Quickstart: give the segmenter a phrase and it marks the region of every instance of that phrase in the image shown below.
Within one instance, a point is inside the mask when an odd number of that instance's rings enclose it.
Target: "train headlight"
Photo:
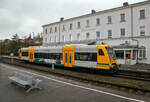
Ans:
[[[118,67],[121,67],[121,64],[117,64]]]
[[[112,67],[114,66],[110,66],[110,69],[114,68]]]

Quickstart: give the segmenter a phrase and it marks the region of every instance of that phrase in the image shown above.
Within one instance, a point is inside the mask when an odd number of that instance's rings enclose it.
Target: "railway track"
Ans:
[[[146,72],[134,71],[133,71],[119,70],[114,76],[114,74],[110,76],[117,77],[119,77],[128,79],[139,80],[147,82],[150,82],[150,73]]]
[[[32,68],[32,69],[41,71],[50,73],[51,74],[67,78],[68,79],[76,80],[82,82],[90,84],[92,84],[100,86],[110,87],[114,87],[118,89],[125,90],[131,90],[136,93],[138,92],[141,93],[150,93],[150,86],[149,88],[145,88],[142,86],[147,84],[148,83],[150,85],[149,75],[148,72],[146,76],[145,72],[143,75],[138,73],[141,73],[139,72],[133,72],[127,73],[123,71],[118,71],[118,73],[117,74],[109,75],[104,74],[100,75],[99,73],[95,73],[94,71],[80,70],[74,69],[77,71],[71,70],[66,70],[66,68],[60,69],[61,68],[52,69],[49,67],[41,66],[28,63],[25,63],[19,60],[16,60],[15,65],[18,65],[24,68]],[[130,85],[129,83],[133,84],[137,84],[136,81],[138,81],[138,83],[146,83],[146,84],[138,85]],[[123,81],[127,79],[129,80],[124,83],[122,83]],[[114,81],[116,80],[120,80],[120,82]],[[103,79],[107,79],[108,80],[105,80]],[[143,77],[141,77],[142,75]]]
[[[123,74],[118,74],[114,75],[110,75],[113,77],[117,77],[129,79],[138,80],[148,82],[150,82],[150,79],[149,78],[145,78],[133,76],[131,76]]]

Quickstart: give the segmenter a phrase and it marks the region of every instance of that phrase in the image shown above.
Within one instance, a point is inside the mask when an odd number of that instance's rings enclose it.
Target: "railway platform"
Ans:
[[[137,64],[133,65],[121,65],[120,70],[127,70],[140,71],[150,72],[150,65],[148,64]]]
[[[131,93],[122,92],[115,90],[102,87],[98,87],[90,85],[85,84],[78,82],[62,78],[50,75],[50,74],[37,71],[28,69],[23,69],[19,67],[15,67],[7,64],[1,63],[0,64],[0,102],[148,102],[150,99],[147,97],[142,96],[133,94]],[[42,90],[35,89],[28,93],[25,92],[27,91],[23,88],[10,83],[10,81],[7,76],[11,76],[15,71],[22,72],[27,74],[31,74],[35,76],[43,81],[40,85],[42,88]]]

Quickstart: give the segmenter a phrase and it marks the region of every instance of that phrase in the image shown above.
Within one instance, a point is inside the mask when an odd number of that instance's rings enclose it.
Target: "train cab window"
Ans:
[[[114,52],[112,47],[106,47],[107,52],[109,55],[110,59],[116,59],[116,57],[115,52]]]
[[[99,49],[99,54],[100,56],[104,56],[104,53],[102,49]]]

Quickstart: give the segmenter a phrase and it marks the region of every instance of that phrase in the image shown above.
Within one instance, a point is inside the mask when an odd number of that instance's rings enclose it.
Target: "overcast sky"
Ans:
[[[12,36],[13,35],[17,33],[20,37],[28,36],[29,34],[33,32],[36,34],[42,31],[42,27],[41,26],[45,24],[52,23],[57,21],[62,17],[64,17],[66,19],[72,17],[74,17],[90,13],[91,11],[91,9],[96,9],[94,10],[99,11],[116,7],[122,6],[122,3],[127,1],[130,4],[138,2],[145,1],[146,0],[0,0],[0,39],[2,39],[11,38]]]

